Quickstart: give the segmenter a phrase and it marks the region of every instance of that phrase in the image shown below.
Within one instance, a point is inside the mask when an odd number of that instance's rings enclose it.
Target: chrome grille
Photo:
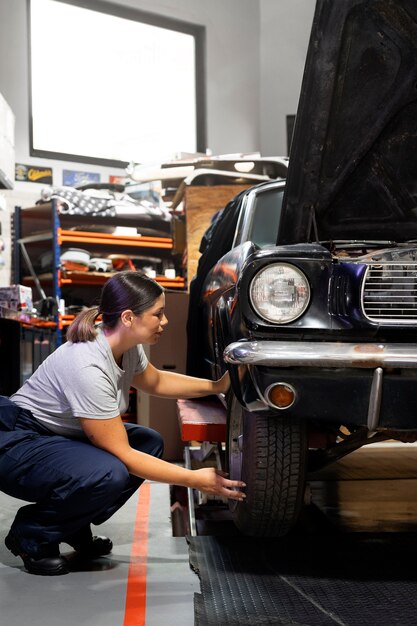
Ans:
[[[362,304],[364,313],[370,320],[391,323],[408,323],[417,322],[417,263],[390,263],[369,264],[365,274],[362,295]]]

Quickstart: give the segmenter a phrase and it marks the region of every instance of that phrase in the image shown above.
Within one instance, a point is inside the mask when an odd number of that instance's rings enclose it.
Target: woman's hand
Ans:
[[[235,489],[247,486],[241,481],[226,479],[227,474],[214,468],[202,468],[204,469],[193,470],[192,473],[193,474],[191,486],[203,492],[231,499],[242,501],[246,496],[243,492]]]
[[[214,387],[214,393],[217,394],[222,394],[220,393],[226,394],[228,391],[230,387],[230,377],[229,372],[226,372],[219,380],[215,381],[213,385]]]

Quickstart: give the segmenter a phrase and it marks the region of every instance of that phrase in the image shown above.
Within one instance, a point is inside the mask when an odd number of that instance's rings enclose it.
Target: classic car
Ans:
[[[216,378],[229,369],[232,383],[227,402],[226,468],[232,478],[243,479],[247,485],[245,502],[229,501],[233,519],[242,532],[257,536],[280,536],[288,532],[300,516],[308,472],[314,472],[362,446],[387,439],[409,442],[417,441],[417,95],[417,5],[410,0],[319,0],[316,6],[286,180],[262,183],[241,193],[215,217],[202,242],[198,272],[190,287],[188,373]]]

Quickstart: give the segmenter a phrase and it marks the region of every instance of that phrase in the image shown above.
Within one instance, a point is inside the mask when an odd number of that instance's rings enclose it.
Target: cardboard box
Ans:
[[[5,287],[0,287],[0,306],[4,306],[13,310],[31,312],[33,308],[32,288],[27,286],[19,285],[12,285]]]

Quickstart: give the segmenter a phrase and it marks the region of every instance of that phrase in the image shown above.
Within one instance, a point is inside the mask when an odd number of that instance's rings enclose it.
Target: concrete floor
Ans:
[[[114,545],[113,554],[96,561],[88,568],[60,577],[38,577],[26,573],[20,560],[6,550],[3,541],[20,502],[0,493],[0,626],[157,626],[175,624],[190,626],[194,624],[194,593],[200,594],[200,582],[189,566],[188,546],[184,538],[172,537],[169,486],[148,482],[137,497],[133,497],[110,521],[93,531],[112,537]],[[331,523],[345,533],[417,532],[417,444],[384,443],[363,448],[329,467],[309,477],[311,500]],[[149,494],[149,510],[143,514],[146,490]]]
[[[56,577],[43,577],[31,575],[24,570],[21,560],[13,556],[4,546],[4,539],[16,511],[23,503],[0,493],[0,626],[160,626],[164,624],[179,624],[186,626],[194,624],[193,597],[200,589],[198,577],[190,570],[187,542],[184,538],[172,537],[169,503],[169,486],[150,483],[149,517],[146,552],[144,556],[134,534],[138,531],[137,513],[141,505],[141,498],[135,496],[110,520],[99,527],[93,527],[93,532],[111,537],[114,544],[113,553],[108,557],[97,560],[87,569]],[[146,572],[146,610],[141,596]],[[139,538],[146,544],[145,529],[139,528]],[[66,546],[62,545],[61,552],[66,553]]]

